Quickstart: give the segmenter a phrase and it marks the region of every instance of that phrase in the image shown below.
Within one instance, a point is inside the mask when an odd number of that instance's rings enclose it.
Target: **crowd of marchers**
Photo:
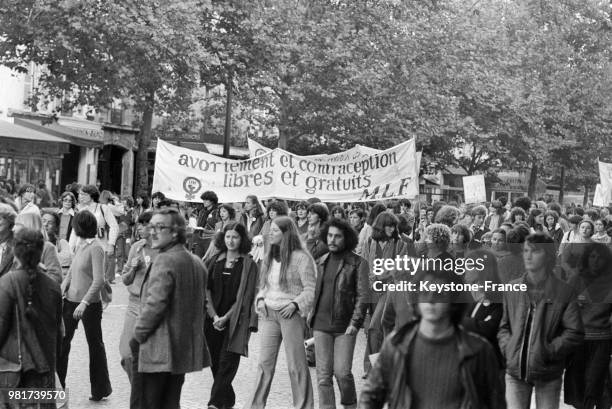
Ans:
[[[232,409],[238,401],[232,386],[242,357],[247,357],[250,334],[258,332],[258,365],[252,376],[250,395],[240,397],[246,408],[264,408],[273,382],[281,341],[286,353],[289,380],[294,401],[286,407],[315,408],[310,366],[315,366],[319,408],[383,408],[529,408],[534,394],[537,408],[558,408],[561,400],[577,408],[612,408],[612,385],[609,368],[612,351],[612,221],[611,208],[570,206],[522,197],[509,204],[503,197],[490,203],[467,205],[455,201],[427,203],[405,199],[380,202],[325,204],[316,198],[291,202],[248,195],[242,203],[220,203],[214,191],[203,192],[201,205],[172,201],[159,192],[128,197],[99,190],[99,186],[72,184],[61,194],[55,207],[50,196],[43,204],[39,190],[31,185],[20,186],[16,194],[0,193],[0,388],[65,388],[72,339],[81,321],[88,345],[91,401],[101,401],[113,394],[101,324],[105,306],[112,301],[112,284],[127,286],[129,297],[118,354],[131,385],[130,408],[179,408],[185,374],[209,367],[214,378],[207,403],[209,409]],[[373,282],[391,284],[423,280],[433,284],[519,284],[528,290],[494,294],[483,289],[466,294],[432,291],[376,291]],[[427,267],[411,273],[397,268],[374,269],[377,260],[407,257],[446,261],[463,259],[462,265],[485,265],[458,272]],[[352,369],[357,333],[364,329],[367,347],[363,358],[364,387],[357,391]],[[38,406],[56,408],[55,402],[44,402]],[[0,402],[8,407],[20,407],[14,402]],[[341,395],[335,397],[334,377]]]

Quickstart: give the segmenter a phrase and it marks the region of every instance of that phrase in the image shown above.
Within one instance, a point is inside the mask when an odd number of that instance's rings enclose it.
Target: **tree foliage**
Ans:
[[[98,107],[107,105],[115,98],[128,98],[144,113],[137,157],[139,188],[147,188],[147,152],[150,142],[152,117],[155,109],[159,112],[185,109],[193,87],[199,84],[201,68],[219,63],[203,45],[200,37],[201,25],[194,11],[208,7],[206,2],[198,0],[167,2],[132,0],[28,0],[24,1],[2,0],[0,4],[0,57],[3,64],[18,70],[25,70],[30,61],[45,67],[40,84],[39,95],[60,99],[67,105],[89,104]]]
[[[4,62],[17,68],[29,61],[46,64],[50,70],[44,84],[52,95],[71,90],[78,103],[103,103],[113,96],[129,97],[144,107],[154,106],[165,112],[179,112],[163,131],[181,132],[202,126],[219,133],[223,108],[223,90],[232,87],[236,100],[233,116],[262,129],[278,129],[261,140],[264,144],[284,147],[301,154],[335,152],[358,144],[384,149],[414,136],[428,166],[459,165],[469,174],[508,169],[532,169],[532,188],[538,174],[555,182],[563,167],[569,185],[590,185],[597,179],[596,157],[609,155],[612,84],[610,57],[612,36],[609,5],[598,0],[500,0],[466,2],[458,0],[423,1],[419,0],[214,0],[209,3],[194,0],[172,3],[109,0],[17,2],[13,0],[0,0],[0,45]],[[215,89],[213,102],[202,103],[210,94],[194,92],[194,86],[202,84]]]

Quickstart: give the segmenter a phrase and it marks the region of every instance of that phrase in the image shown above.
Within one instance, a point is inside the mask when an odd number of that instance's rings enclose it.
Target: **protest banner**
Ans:
[[[474,175],[470,176],[463,176],[463,183],[465,202],[466,204],[473,203],[479,203],[486,202],[486,191],[485,186],[484,175]]]
[[[331,154],[323,154],[311,155],[305,156],[309,159],[318,162],[329,162],[334,163],[365,158],[381,152],[381,150],[376,149],[357,144],[352,148],[342,152]],[[247,141],[249,149],[249,153],[251,158],[265,154],[272,150],[247,137]]]
[[[268,148],[261,144],[247,137],[247,143],[249,151],[249,155],[251,159],[252,158],[271,152],[273,149]]]
[[[215,191],[221,203],[241,201],[249,194],[255,194],[262,198],[273,197],[292,200],[303,200],[314,196],[326,202],[374,201],[383,199],[407,197],[412,198],[418,196],[418,174],[415,142],[413,138],[401,144],[368,157],[342,161],[318,161],[277,149],[256,157],[241,161],[222,158],[209,154],[180,147],[158,140],[156,155],[153,191],[161,191],[170,199],[182,201],[199,202],[201,194],[207,190]]]
[[[609,203],[612,202],[612,189],[605,189],[602,184],[597,184],[595,190],[593,201],[593,205],[599,207],[608,206]]]
[[[598,161],[599,166],[600,178],[600,182],[605,191],[612,191],[612,163],[607,163]]]

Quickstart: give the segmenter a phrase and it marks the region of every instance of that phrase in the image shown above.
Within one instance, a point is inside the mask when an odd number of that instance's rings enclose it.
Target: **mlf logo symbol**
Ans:
[[[187,201],[195,198],[195,193],[200,192],[198,191],[202,188],[202,184],[199,179],[198,179],[194,177],[189,177],[185,178],[183,183],[183,187],[186,193],[185,197],[186,197]]]

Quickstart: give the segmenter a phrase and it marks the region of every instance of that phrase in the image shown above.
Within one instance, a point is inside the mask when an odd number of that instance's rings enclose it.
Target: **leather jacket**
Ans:
[[[337,332],[344,332],[349,325],[359,328],[363,325],[369,296],[368,266],[366,260],[352,252],[346,251],[342,256],[342,260],[340,264],[334,280],[334,286],[332,316],[332,325]],[[317,280],[315,289],[314,306],[313,311],[308,320],[309,327],[312,327],[313,319],[317,312],[322,291],[323,278],[326,262],[330,253],[326,253],[317,262]]]
[[[389,409],[410,409],[413,405],[413,397],[409,383],[407,379],[408,371],[407,365],[412,343],[416,336],[419,326],[419,321],[413,321],[392,333],[385,339],[378,358],[374,364],[361,391],[358,409],[381,409],[387,403]],[[457,339],[458,351],[460,363],[458,376],[465,392],[459,408],[464,409],[505,409],[506,405],[499,367],[492,347],[484,338],[466,331],[458,325],[455,335]]]
[[[571,350],[581,344],[584,337],[583,326],[574,291],[570,286],[551,275],[543,285],[543,294],[539,300],[531,300],[528,292],[513,291],[504,293],[504,310],[498,334],[499,345],[505,360],[507,373],[514,377],[528,382],[553,380],[562,376],[565,365],[565,358]],[[512,281],[511,283],[527,283],[527,277],[525,273],[521,278]]]

